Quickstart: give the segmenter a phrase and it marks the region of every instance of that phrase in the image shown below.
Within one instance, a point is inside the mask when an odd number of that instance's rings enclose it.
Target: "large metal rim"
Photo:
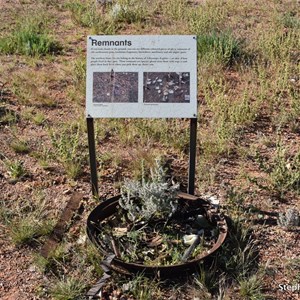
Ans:
[[[170,277],[179,271],[184,272],[192,270],[199,265],[199,263],[215,252],[222,245],[226,238],[228,229],[225,217],[220,213],[208,202],[198,197],[179,192],[178,198],[188,202],[191,201],[200,201],[200,203],[203,207],[211,221],[214,223],[219,230],[219,235],[213,247],[208,250],[203,252],[195,258],[183,263],[166,266],[151,266],[135,263],[129,263],[125,262],[118,257],[114,257],[111,262],[109,267],[121,273],[128,274],[140,272],[143,272],[147,274],[157,274],[166,275]],[[112,253],[109,253],[102,247],[98,237],[101,231],[101,229],[96,225],[98,224],[115,213],[117,209],[119,200],[121,196],[119,195],[106,200],[97,206],[90,214],[87,220],[87,234],[92,243],[95,244],[102,254],[108,256]]]

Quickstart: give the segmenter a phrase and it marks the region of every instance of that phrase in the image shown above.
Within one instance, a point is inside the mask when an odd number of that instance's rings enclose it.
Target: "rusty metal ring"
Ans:
[[[177,264],[165,266],[151,266],[135,263],[128,263],[115,256],[111,261],[109,268],[110,268],[120,273],[127,274],[131,274],[140,272],[151,275],[158,274],[161,276],[171,277],[179,273],[189,272],[197,268],[198,264],[216,251],[223,243],[227,235],[228,229],[225,217],[212,206],[209,202],[195,196],[194,196],[180,192],[178,195],[179,200],[184,201],[188,204],[193,203],[202,206],[208,218],[219,230],[219,235],[213,247],[208,250],[203,252],[193,259]],[[87,234],[89,238],[105,256],[112,255],[106,251],[99,240],[99,235],[101,231],[99,224],[107,218],[113,215],[117,211],[120,195],[106,200],[97,206],[90,214],[87,220]]]

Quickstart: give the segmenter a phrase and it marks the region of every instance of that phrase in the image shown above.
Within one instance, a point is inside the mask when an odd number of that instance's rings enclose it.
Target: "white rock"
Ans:
[[[86,243],[86,240],[87,238],[85,234],[83,235],[82,235],[78,238],[77,243],[78,245],[82,245]]]
[[[211,203],[213,206],[219,207],[220,203],[219,199],[218,199],[214,196],[209,197],[208,199]]]
[[[198,237],[199,236],[195,234],[191,234],[189,235],[185,235],[183,236],[183,240],[185,245],[192,245]]]

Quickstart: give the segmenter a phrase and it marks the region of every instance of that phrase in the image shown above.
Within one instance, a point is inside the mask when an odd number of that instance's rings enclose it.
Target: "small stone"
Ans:
[[[220,203],[219,199],[218,199],[214,196],[212,196],[208,199],[214,207],[217,208],[219,207]]]
[[[81,235],[77,241],[77,244],[80,245],[84,245],[86,242],[86,235]]]
[[[183,240],[185,245],[192,245],[198,237],[199,236],[195,234],[191,234],[189,235],[185,235],[183,236]]]
[[[31,265],[28,270],[31,272],[33,272],[37,271],[37,270],[36,266],[32,265]]]

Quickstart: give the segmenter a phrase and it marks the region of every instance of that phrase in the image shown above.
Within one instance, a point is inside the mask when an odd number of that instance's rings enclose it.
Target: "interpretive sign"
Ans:
[[[88,36],[87,41],[87,70],[86,93],[86,111],[87,117],[96,118],[197,118],[197,65],[196,36],[189,36],[161,35],[159,36]]]

